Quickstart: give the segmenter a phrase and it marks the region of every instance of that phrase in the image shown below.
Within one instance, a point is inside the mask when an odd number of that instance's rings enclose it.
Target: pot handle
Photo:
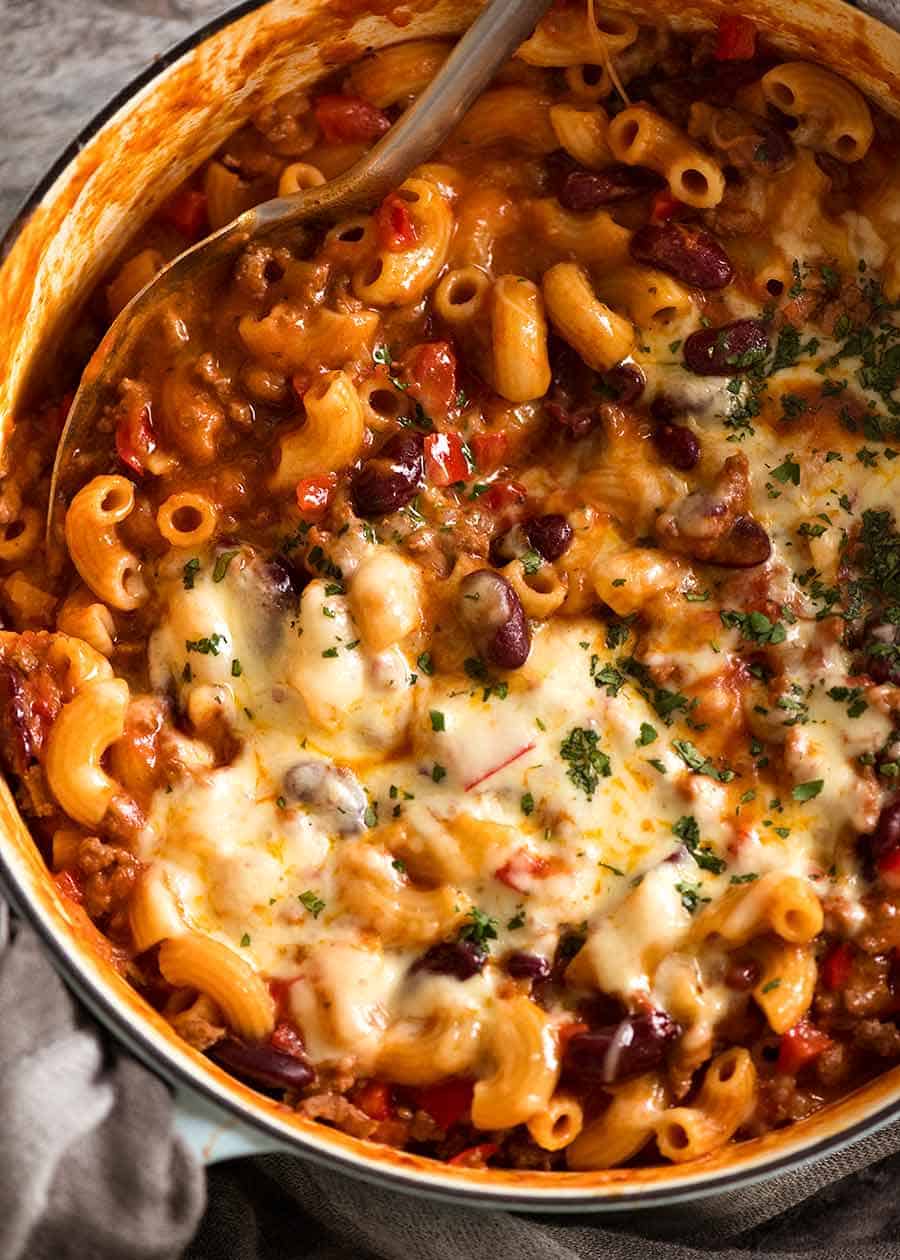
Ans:
[[[199,1094],[184,1087],[178,1087],[175,1092],[174,1128],[177,1135],[202,1164],[207,1165],[231,1159],[277,1152],[288,1152],[286,1144],[240,1121]]]

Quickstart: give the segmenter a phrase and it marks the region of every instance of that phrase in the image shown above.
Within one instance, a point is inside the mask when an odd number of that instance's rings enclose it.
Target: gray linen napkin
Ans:
[[[822,1260],[900,1260],[900,1123],[810,1167],[752,1189],[682,1210],[618,1218],[541,1218],[447,1207],[381,1190],[289,1157],[269,1156],[218,1166],[207,1173],[208,1202],[204,1213],[203,1172],[174,1136],[169,1092],[154,1076],[113,1046],[66,992],[29,927],[9,924],[5,908],[0,908],[0,1260],[249,1260],[462,1260],[527,1256],[529,1260],[744,1260],[749,1255],[795,1260],[815,1254]],[[151,57],[226,6],[219,0],[0,0],[6,71],[0,84],[0,228],[8,220],[22,195],[97,108]],[[868,0],[858,6],[900,27],[900,0]]]

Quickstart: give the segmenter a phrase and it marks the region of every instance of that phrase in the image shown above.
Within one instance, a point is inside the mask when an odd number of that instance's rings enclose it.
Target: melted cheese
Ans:
[[[338,541],[350,593],[312,580],[292,614],[255,604],[242,557],[215,583],[208,557],[188,591],[177,573],[160,573],[164,614],[150,646],[151,681],[158,690],[174,689],[183,708],[219,703],[241,743],[233,763],[156,793],[140,856],[163,865],[189,922],[241,952],[262,974],[290,981],[290,1006],[316,1063],[352,1056],[359,1070],[371,1070],[386,1029],[462,1003],[473,1019],[492,1005],[502,973],[493,966],[465,983],[412,970],[423,945],[387,946],[342,903],[338,870],[342,848],[370,826],[372,844],[393,844],[385,825],[402,825],[410,860],[436,854],[460,900],[494,921],[496,957],[512,949],[552,956],[562,935],[574,928],[587,934],[580,966],[589,963],[596,985],[635,1006],[661,1006],[683,1022],[700,1061],[734,996],[684,949],[693,911],[743,881],[776,869],[805,877],[822,893],[843,899],[850,919],[864,888],[843,842],[874,825],[881,791],[859,764],[885,746],[891,718],[872,695],[854,715],[842,697],[853,690],[846,654],[817,613],[822,599],[804,573],[834,582],[845,536],[865,510],[891,504],[895,467],[881,447],[876,461],[856,458],[863,439],[836,421],[836,407],[812,424],[797,403],[822,389],[816,366],[841,348],[826,336],[766,383],[756,418],[730,423],[752,385],[689,374],[673,354],[669,334],[647,335],[637,358],[648,377],[647,397],[665,393],[703,441],[703,472],[711,474],[739,449],[751,466],[751,510],[770,535],[773,554],[763,569],[719,572],[705,598],[678,604],[644,626],[641,661],[670,691],[693,688],[672,716],[607,645],[604,625],[595,618],[559,618],[535,627],[530,660],[507,679],[507,695],[460,674],[427,675],[398,647],[370,652],[353,617],[353,576],[369,545],[357,532]],[[706,760],[704,724],[691,720],[695,698],[723,694],[739,678],[739,705],[770,752],[735,775],[720,752]],[[747,667],[748,641],[718,613],[759,607],[762,600],[784,617],[780,652],[788,681],[780,695],[755,686]],[[356,775],[355,799],[366,801],[365,822],[290,795],[290,769],[309,762]],[[869,221],[850,211],[842,217],[850,248],[880,263],[885,245]],[[483,846],[459,862],[454,829],[461,817],[485,825]],[[857,380],[859,359],[840,360],[846,404],[875,401]],[[573,757],[572,734],[597,742],[592,772]],[[725,294],[733,318],[758,312],[735,288]],[[809,242],[784,224],[778,242],[788,252]],[[659,493],[675,500],[689,483],[667,475]],[[562,475],[567,487],[578,479],[575,464]]]

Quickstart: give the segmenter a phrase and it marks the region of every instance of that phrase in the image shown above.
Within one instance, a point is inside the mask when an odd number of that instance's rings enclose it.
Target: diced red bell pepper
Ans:
[[[374,215],[374,221],[378,243],[381,248],[391,252],[401,252],[410,248],[417,241],[417,232],[408,204],[398,192],[391,192],[383,201]]]
[[[115,440],[117,453],[122,462],[140,476],[146,471],[146,458],[155,451],[157,445],[149,406],[135,403],[119,421],[116,429]]]
[[[370,1080],[361,1086],[354,1094],[354,1104],[372,1119],[379,1121],[387,1120],[391,1117],[393,1110],[391,1087],[385,1082]]]
[[[416,1090],[414,1096],[416,1104],[430,1116],[441,1128],[448,1130],[457,1124],[470,1110],[474,1088],[474,1081],[462,1078],[453,1078]]]
[[[273,1049],[285,1054],[300,1058],[305,1057],[305,1048],[302,1036],[296,1028],[288,1022],[282,1021],[277,1024],[270,1038],[270,1043]]]
[[[750,60],[755,56],[756,50],[757,29],[753,21],[741,15],[729,14],[722,16],[719,21],[716,46],[714,56],[717,61],[743,61]]]
[[[481,500],[490,511],[497,512],[523,503],[527,497],[527,491],[520,483],[512,481],[496,481],[490,487]]]
[[[432,485],[440,487],[464,480],[470,470],[464,451],[464,441],[457,432],[427,434],[424,440],[425,465],[427,478]]]
[[[499,1148],[498,1143],[486,1142],[465,1149],[447,1161],[450,1166],[473,1168],[482,1168],[492,1156],[496,1154]]]
[[[853,949],[849,942],[843,942],[830,950],[823,960],[820,968],[822,977],[825,984],[830,990],[835,991],[843,990],[849,981],[853,960]]]
[[[207,196],[200,188],[182,187],[161,207],[158,213],[161,220],[173,227],[183,236],[192,241],[198,239],[208,231]]]
[[[878,873],[883,883],[893,890],[900,890],[900,848],[882,855],[877,862]]]
[[[528,890],[530,879],[546,877],[550,869],[550,864],[546,859],[523,848],[516,851],[495,873],[495,878],[521,894]]]
[[[681,207],[682,203],[675,197],[667,187],[659,190],[654,196],[651,205],[651,222],[658,224],[665,222],[672,218]]]
[[[488,473],[493,472],[503,463],[508,443],[507,433],[501,431],[484,433],[476,435],[471,439],[470,443],[476,462],[477,469],[481,473]]]
[[[75,874],[67,869],[54,874],[53,879],[59,892],[65,897],[77,904],[82,904],[84,895],[80,884]]]
[[[408,384],[408,393],[420,403],[428,416],[442,419],[446,417],[456,398],[456,356],[450,343],[442,340],[420,344],[412,347],[403,357],[403,375]]]
[[[313,107],[314,115],[325,140],[330,143],[359,142],[371,141],[383,135],[391,126],[390,120],[385,113],[361,97],[339,94],[325,94],[316,100]]]
[[[296,501],[301,515],[307,522],[321,519],[327,510],[337,485],[337,476],[334,472],[320,475],[304,478],[297,483],[296,492]]]
[[[805,1020],[801,1021],[781,1036],[777,1065],[779,1072],[794,1074],[825,1051],[832,1043],[832,1039],[821,1030],[814,1027]]]

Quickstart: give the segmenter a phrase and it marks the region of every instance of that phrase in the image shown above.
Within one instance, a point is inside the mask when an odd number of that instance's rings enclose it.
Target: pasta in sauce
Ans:
[[[2,761],[64,895],[85,907],[130,978],[193,1047],[307,1115],[356,1135],[466,1165],[588,1170],[657,1159],[684,1161],[800,1119],[900,1058],[895,962],[900,904],[900,534],[893,510],[900,433],[896,125],[824,68],[780,57],[742,16],[687,37],[579,3],[558,3],[438,153],[372,211],[313,233],[249,245],[232,270],[172,299],[104,411],[65,517],[66,564],[49,566],[41,542],[54,444],[83,358],[17,421],[0,499]],[[245,125],[144,227],[84,313],[73,346],[86,347],[168,258],[256,202],[332,178],[386,131],[444,61],[448,45],[431,39],[377,51],[307,96],[292,94]]]

